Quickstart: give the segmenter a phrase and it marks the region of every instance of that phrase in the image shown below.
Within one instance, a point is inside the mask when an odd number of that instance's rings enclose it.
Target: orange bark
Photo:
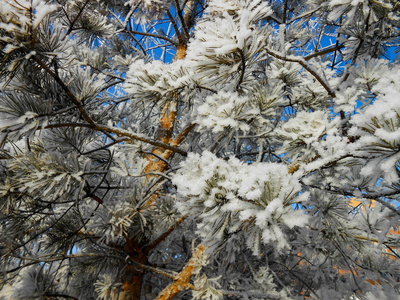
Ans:
[[[134,265],[128,265],[125,270],[124,274],[123,283],[123,300],[138,300],[141,298],[142,286],[143,282],[144,270]],[[129,253],[130,258],[140,264],[145,265],[148,263],[147,255],[144,254],[139,243],[133,239],[129,239],[127,237],[127,243],[125,247],[126,252]]]
[[[143,271],[139,272],[134,266],[128,266],[126,269],[125,274],[129,274],[132,278],[125,278],[123,286],[124,292],[124,299],[140,299],[143,280]]]
[[[181,132],[174,139],[175,124],[178,112],[178,107],[177,102],[178,94],[173,93],[170,100],[163,109],[161,114],[158,139],[164,143],[173,146],[179,146],[194,127],[194,125],[190,125]],[[155,172],[164,173],[168,168],[166,161],[170,159],[174,152],[160,147],[156,147],[151,154],[145,157],[150,162],[145,169],[145,173],[148,174],[147,179],[149,180],[158,176],[149,174]],[[161,293],[159,297],[164,300],[171,299],[184,288],[188,288],[190,279],[196,269],[194,265],[194,258],[192,258],[179,275],[179,278],[171,284]],[[144,273],[140,274],[133,266],[126,268],[123,288],[125,293],[129,296],[125,299],[134,300],[140,300],[143,277]],[[141,263],[147,264],[147,253],[144,253],[140,247],[132,247],[136,249],[127,249],[133,260],[142,260]],[[175,60],[186,58],[187,44],[186,40],[180,40],[175,57]],[[185,9],[192,9],[189,11],[185,11],[185,17],[189,18],[193,12],[194,1],[192,0],[186,3]],[[153,197],[148,201],[143,209],[149,208],[158,197],[158,193],[154,193]],[[194,255],[198,256],[205,251],[205,247],[200,245]],[[127,239],[127,248],[133,248],[129,246],[136,243],[132,240]],[[137,254],[141,252],[144,256]]]
[[[178,44],[177,51],[175,58],[176,60],[177,58],[177,60],[185,58],[186,56],[187,45],[185,44],[180,44],[179,46]]]
[[[162,111],[159,128],[159,139],[164,143],[173,146],[179,146],[194,127],[194,125],[190,125],[174,138],[174,132],[177,115],[177,95],[173,94],[170,103],[169,101]],[[174,152],[170,150],[158,147],[151,152],[155,155],[151,155],[146,156],[149,163],[145,169],[145,173],[150,175],[146,178],[149,180],[156,176],[149,173],[156,172],[162,173],[167,170],[168,165],[165,161],[171,158]],[[125,274],[133,274],[133,276],[125,278],[123,287],[125,295],[129,295],[126,299],[132,300],[140,299],[140,294],[143,274],[135,274],[139,272],[127,268]],[[177,53],[175,57],[177,59],[183,59],[186,55],[187,46],[184,44],[178,46]],[[154,201],[158,198],[158,194],[156,192],[146,204],[144,209],[150,207]],[[188,274],[183,277],[190,280],[192,269],[188,267],[183,274]],[[175,283],[181,287],[183,282],[178,280]],[[128,241],[128,245],[132,243],[134,241]],[[170,295],[175,295],[175,292],[174,293],[170,293]],[[171,299],[173,296],[164,299]],[[130,251],[128,252],[134,254],[134,252]],[[176,291],[180,291],[178,287]],[[159,159],[160,156],[163,160]]]
[[[158,296],[155,300],[167,300],[171,299],[177,295],[181,292],[187,289],[193,288],[193,285],[189,283],[193,275],[198,272],[200,267],[197,264],[197,260],[202,257],[205,253],[206,247],[200,244],[197,248],[192,257],[186,265],[182,270],[178,276],[177,280],[172,283],[165,288]]]
[[[177,106],[176,101],[177,95],[174,93],[172,96],[172,101],[168,102],[166,106],[162,110],[159,129],[159,138],[163,143],[168,144],[173,144],[171,143],[173,136],[175,123],[177,115]],[[157,158],[159,156],[166,160],[167,160],[172,156],[173,152],[169,150],[162,148],[157,148],[153,150],[154,155],[150,155],[146,157],[150,162],[145,169],[146,174],[157,171],[158,172],[164,172],[168,166],[166,162]],[[152,178],[152,176],[148,176],[148,179]]]

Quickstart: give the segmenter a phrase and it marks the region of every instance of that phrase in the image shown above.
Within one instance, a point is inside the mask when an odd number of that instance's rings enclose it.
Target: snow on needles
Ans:
[[[232,234],[244,229],[250,233],[246,237],[247,246],[252,249],[254,254],[259,254],[259,246],[253,237],[259,235],[264,243],[272,243],[280,250],[287,246],[285,230],[298,226],[302,226],[307,222],[307,217],[302,210],[295,210],[292,204],[307,200],[308,193],[299,194],[301,186],[295,175],[289,174],[287,168],[281,165],[273,163],[261,163],[248,165],[235,158],[225,160],[218,158],[212,153],[205,151],[200,155],[191,153],[173,178],[173,182],[177,187],[179,199],[177,206],[182,214],[197,214],[202,221],[198,224],[199,234],[206,240],[216,242],[223,239],[225,234]]]
[[[357,135],[361,137],[354,146],[362,155],[367,155],[371,157],[371,161],[362,169],[363,175],[370,175],[373,173],[380,173],[373,170],[381,169],[388,183],[395,182],[399,180],[395,167],[396,163],[400,158],[400,154],[398,150],[400,147],[400,94],[400,70],[394,69],[387,71],[373,88],[372,90],[377,96],[374,104],[361,113],[354,116],[352,121],[355,126],[349,133],[353,135]]]
[[[259,26],[259,22],[271,14],[272,10],[266,2],[258,1],[232,1],[210,1],[209,5],[205,12],[205,21],[199,23],[196,28],[196,38],[190,42],[187,55],[188,59],[192,60],[196,69],[197,79],[202,81],[203,85],[216,87],[214,86],[230,82],[235,85],[235,80],[232,80],[232,75],[236,76],[239,69],[246,70],[247,76],[243,76],[244,79],[249,76],[252,65],[260,56],[256,54],[261,52],[266,42],[265,36],[267,36],[266,28]],[[245,67],[242,64],[244,59],[249,59]]]
[[[250,119],[259,113],[259,109],[253,109],[247,105],[248,101],[248,97],[244,96],[239,96],[237,92],[230,92],[220,91],[219,93],[208,96],[205,100],[205,103],[201,104],[194,112],[196,123],[200,125],[197,130],[201,131],[203,128],[210,129],[215,133],[220,132],[229,127],[237,130],[239,129],[246,133],[250,128],[246,121]]]

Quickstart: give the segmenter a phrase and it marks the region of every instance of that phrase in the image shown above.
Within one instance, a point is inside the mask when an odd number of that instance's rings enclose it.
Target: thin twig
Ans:
[[[246,62],[245,57],[243,51],[244,50],[239,49],[239,51],[241,58],[241,72],[239,80],[236,86],[236,91],[238,91],[244,79],[245,72],[246,68]]]
[[[327,48],[323,50],[318,51],[309,55],[305,57],[304,58],[305,61],[307,61],[315,57],[321,56],[332,52],[338,51],[344,48],[345,47],[342,43],[342,45],[337,45]]]
[[[67,32],[65,36],[65,37],[67,36],[72,32],[73,28],[73,27],[82,14],[84,10],[87,5],[91,0],[87,0],[82,7],[77,15],[71,23]]]
[[[270,55],[274,57],[285,61],[298,63],[312,75],[323,87],[332,98],[336,98],[336,95],[326,82],[322,79],[316,71],[312,69],[312,67],[303,59],[305,58],[299,58],[292,56],[286,56],[266,47],[265,48],[266,52]]]

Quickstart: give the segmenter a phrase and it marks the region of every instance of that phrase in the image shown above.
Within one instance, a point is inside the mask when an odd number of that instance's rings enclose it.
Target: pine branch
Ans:
[[[115,134],[121,137],[128,137],[132,141],[139,141],[150,144],[163,149],[172,151],[172,153],[178,153],[184,156],[187,156],[187,152],[181,149],[171,145],[153,140],[149,138],[136,135],[128,131],[121,129],[113,127],[109,127],[100,125],[94,125],[82,123],[61,123],[59,124],[51,124],[44,127],[38,126],[38,130],[45,128],[46,129],[56,128],[71,127],[80,127],[89,128],[100,131],[104,133],[110,133]],[[113,138],[113,139],[115,143],[115,139]]]
[[[178,275],[176,272],[172,272],[172,273],[166,271],[159,268],[154,267],[146,265],[140,263],[135,261],[133,258],[129,257],[129,262],[133,263],[136,266],[144,270],[148,270],[155,273],[159,274],[167,278],[169,278],[175,280],[176,280]]]
[[[77,15],[71,23],[66,34],[67,37],[72,31],[73,29],[73,27],[78,20],[81,16],[85,8],[91,0],[87,0],[84,4],[80,9],[78,14]]]
[[[113,127],[109,127],[98,125],[97,124],[94,128],[95,130],[99,130],[103,132],[106,132],[115,134],[119,136],[123,136],[131,138],[133,140],[135,140],[150,144],[152,145],[163,149],[172,151],[172,153],[178,153],[184,156],[187,156],[187,152],[181,149],[171,145],[144,137],[136,135],[128,131],[121,129],[120,129]]]
[[[181,218],[165,232],[159,237],[155,240],[144,247],[144,252],[146,255],[153,249],[167,238],[180,224],[186,220],[188,216],[187,215]]]
[[[48,66],[35,55],[32,57],[36,63],[52,77],[63,90],[69,98],[78,109],[83,117],[90,125],[95,126],[96,126],[95,122],[94,122],[86,111],[83,107],[80,102],[64,83],[57,73],[50,69],[50,67]]]
[[[202,268],[198,264],[198,260],[202,258],[205,254],[206,247],[200,244],[194,252],[192,257],[186,265],[182,270],[177,277],[176,281],[167,286],[163,291],[161,291],[155,300],[168,300],[172,299],[176,296],[181,292],[187,289],[192,289],[194,288],[190,281],[193,275],[199,272],[199,268]]]
[[[168,160],[167,160],[163,157],[160,155],[159,155],[153,151],[154,152],[142,151],[141,149],[140,153],[147,154],[145,155],[153,156],[157,159],[164,162],[164,163],[168,165],[168,167],[172,167],[171,166]]]
[[[82,153],[82,155],[88,155],[95,152],[108,149],[110,147],[114,145],[119,144],[130,140],[126,138],[122,138],[122,139],[115,140],[115,141],[95,149],[88,151]]]
[[[294,56],[286,56],[266,47],[265,48],[266,52],[270,55],[281,60],[290,62],[294,62],[298,63],[312,75],[322,86],[332,98],[335,98],[336,96],[335,92],[329,87],[328,83],[326,83],[312,67],[306,62],[304,58],[298,58]]]
[[[352,192],[340,189],[336,187],[331,187],[328,189],[324,188],[323,189],[328,192],[345,196],[350,196],[356,198],[362,198],[366,199],[373,200],[381,204],[395,213],[395,214],[400,216],[400,211],[395,207],[386,201],[380,198],[382,198],[388,197],[396,195],[400,195],[400,191],[398,190],[388,191],[390,192],[374,193],[362,194],[361,197],[358,195],[356,195]],[[313,185],[306,185],[312,188],[321,189],[322,189],[322,187],[320,187]]]
[[[320,10],[321,10],[322,7],[321,6],[317,6],[316,8],[310,11],[308,11],[295,17],[287,22],[287,25],[291,24],[295,22],[300,19],[311,16],[311,15]]]
[[[244,50],[239,49],[239,51],[241,59],[241,68],[240,77],[238,82],[236,86],[236,90],[237,92],[240,88],[240,84],[241,85],[244,79],[245,72],[246,68],[246,62],[245,57],[243,51]]]
[[[336,189],[337,190],[329,189],[327,190],[330,192],[338,193],[342,195],[355,197],[358,198],[363,198],[376,201],[393,212],[397,215],[400,216],[400,211],[395,207],[386,201],[380,198],[383,197],[388,197],[400,194],[400,190],[389,191],[391,192],[373,193],[363,194],[361,195],[363,196],[359,197],[353,193],[342,190]]]
[[[181,23],[187,39],[188,37],[189,39],[189,32],[185,21],[182,13],[182,9],[181,8],[178,0],[174,0],[178,16]]]
[[[323,50],[318,51],[309,55],[305,57],[304,58],[305,61],[307,61],[313,58],[320,56],[322,56],[329,53],[341,50],[342,49],[345,47],[342,43],[341,45],[336,45]]]
[[[177,146],[181,144],[185,139],[190,132],[194,129],[197,124],[193,123],[194,124],[190,124],[184,129],[182,131],[172,143],[172,145]]]
[[[145,36],[153,37],[159,39],[164,40],[170,43],[175,46],[178,46],[178,43],[175,41],[165,36],[163,36],[156,34],[148,32],[144,32],[127,29],[122,30],[120,31],[123,32],[135,34]]]
[[[69,211],[76,206],[73,204],[61,214],[61,216],[56,219],[51,225],[47,226],[43,229],[36,233],[31,237],[25,240],[24,241],[23,243],[13,247],[12,249],[8,250],[6,254],[3,256],[7,256],[14,252],[16,250],[20,248],[25,247],[28,243],[32,241],[53,228],[56,224],[62,220],[64,216],[66,216]]]
[[[174,28],[176,34],[178,38],[179,44],[183,44],[185,43],[183,37],[182,39],[181,32],[180,33],[179,28],[174,18],[168,9],[167,11],[166,9],[166,13],[171,23]]]

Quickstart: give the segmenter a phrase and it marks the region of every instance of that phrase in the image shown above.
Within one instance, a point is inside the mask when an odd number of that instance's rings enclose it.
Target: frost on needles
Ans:
[[[400,3],[395,0],[85,0],[0,0],[0,299],[46,299],[155,300],[190,299],[214,300],[231,299],[400,299],[400,178],[400,72],[398,56],[400,41]]]

